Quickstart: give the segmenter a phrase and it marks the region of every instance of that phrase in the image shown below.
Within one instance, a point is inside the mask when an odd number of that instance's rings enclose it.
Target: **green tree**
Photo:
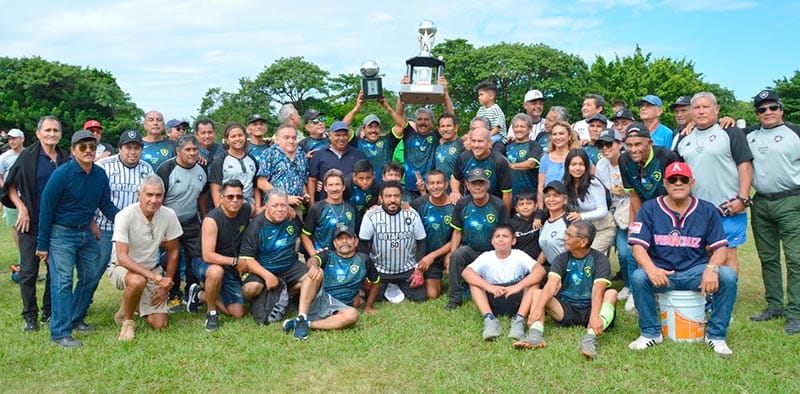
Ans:
[[[103,139],[115,145],[121,131],[138,128],[144,113],[130,100],[130,96],[121,89],[112,75],[106,71],[47,61],[39,57],[25,58],[0,57],[0,127],[5,129],[15,127],[24,130],[28,135],[33,136],[39,117],[52,114],[60,119],[65,137],[80,129],[87,119],[96,119],[104,125]],[[63,138],[62,143],[66,144],[69,138]]]
[[[582,97],[589,82],[589,69],[581,58],[541,44],[502,43],[476,48],[464,39],[446,40],[433,49],[434,56],[441,56],[445,62],[445,74],[449,83],[449,90],[459,117],[464,123],[473,117],[479,106],[475,85],[482,80],[490,80],[498,86],[496,102],[504,111],[507,117],[511,118],[516,112],[523,112],[522,101],[525,93],[531,89],[540,89],[547,99],[547,106],[560,105],[567,107],[573,115],[579,107],[581,101],[575,97]]]
[[[301,114],[308,108],[306,102],[313,97],[328,95],[328,80],[329,72],[322,69],[315,64],[307,61],[300,57],[290,57],[288,58],[280,58],[260,73],[253,82],[253,89],[256,94],[263,94],[273,102],[281,104],[293,103]]]
[[[785,106],[784,113],[784,120],[796,124],[800,124],[800,70],[796,70],[791,79],[787,79],[785,76],[781,79],[773,81],[775,84],[774,89],[781,99]]]
[[[623,57],[615,56],[614,60],[608,62],[601,56],[597,56],[590,70],[590,82],[588,91],[602,95],[608,102],[619,99],[626,101],[634,114],[638,117],[638,107],[635,103],[647,94],[654,94],[660,97],[665,104],[661,122],[670,127],[675,127],[673,113],[668,107],[677,97],[707,91],[714,93],[721,108],[721,115],[739,115],[740,107],[732,91],[714,83],[704,82],[702,73],[695,72],[693,62],[684,59],[676,60],[669,58],[654,58],[651,53],[644,54],[638,44],[633,55]],[[606,115],[610,115],[610,105],[608,105]]]

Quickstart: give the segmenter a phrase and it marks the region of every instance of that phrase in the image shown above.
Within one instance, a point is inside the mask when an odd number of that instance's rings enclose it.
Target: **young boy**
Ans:
[[[566,252],[559,255],[552,262],[547,282],[543,289],[535,288],[531,290],[531,306],[528,321],[530,329],[527,335],[513,344],[514,348],[525,349],[545,346],[544,333],[545,312],[551,316],[555,322],[564,327],[580,325],[587,328],[580,342],[580,350],[588,359],[596,356],[597,337],[609,328],[615,317],[616,290],[611,289],[610,264],[605,255],[591,248],[596,232],[594,225],[587,220],[578,220],[568,227],[564,237]]]
[[[371,259],[366,254],[357,252],[358,239],[352,227],[346,226],[339,226],[333,243],[336,251],[326,250],[312,257],[318,261],[324,272],[323,289],[327,293],[348,306],[359,306],[362,300],[358,295],[365,278],[372,284],[377,284],[379,278],[378,273]],[[374,309],[370,308],[364,312],[373,313]]]
[[[390,161],[384,165],[382,171],[382,175],[384,183],[390,181],[394,181],[401,182],[404,176],[404,167],[399,163],[395,161]],[[409,191],[404,188],[402,191],[402,202],[409,204],[417,197],[409,193]]]
[[[492,82],[487,80],[479,83],[476,87],[478,94],[478,100],[481,106],[476,113],[476,117],[482,117],[486,119],[490,122],[492,142],[495,143],[502,140],[507,128],[504,113],[500,107],[494,102],[498,91],[496,85]]]
[[[535,195],[533,191],[521,191],[518,196],[515,207],[515,213],[510,222],[511,226],[515,233],[516,243],[516,248],[523,251],[534,259],[538,258],[541,251],[539,244],[539,230],[535,230],[532,225],[534,218],[534,214],[536,207]]]
[[[545,277],[545,271],[535,260],[522,251],[512,248],[516,242],[513,229],[508,224],[499,224],[494,230],[491,242],[494,249],[483,253],[463,270],[462,277],[470,286],[472,298],[484,319],[483,340],[492,340],[501,335],[501,328],[495,314],[513,316],[509,333],[509,337],[517,339],[524,335],[524,323],[531,299],[531,289]]]
[[[375,180],[374,169],[372,162],[366,159],[358,160],[354,165],[354,170],[352,175],[346,179],[345,186],[345,200],[351,201],[355,206],[358,212],[363,216],[367,209],[377,203],[378,190],[379,186]]]

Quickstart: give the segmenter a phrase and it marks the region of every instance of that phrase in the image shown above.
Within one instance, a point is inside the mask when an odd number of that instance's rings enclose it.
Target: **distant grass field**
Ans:
[[[278,325],[256,326],[249,316],[237,322],[223,317],[221,330],[208,334],[203,328],[204,314],[177,313],[170,317],[170,327],[164,332],[151,332],[141,320],[137,321],[137,339],[131,343],[117,342],[119,328],[112,319],[121,295],[104,276],[87,320],[98,327],[98,332],[76,336],[85,342],[82,347],[66,350],[51,344],[46,325],[36,333],[23,336],[18,287],[8,279],[6,266],[17,257],[7,226],[0,230],[0,261],[4,264],[0,290],[0,332],[3,338],[0,350],[0,392],[295,392],[648,392],[737,392],[800,393],[800,335],[786,336],[782,320],[755,324],[748,319],[764,307],[760,267],[751,241],[739,250],[743,270],[728,342],[735,354],[731,359],[721,359],[703,344],[666,343],[646,351],[633,352],[626,345],[639,335],[635,318],[621,310],[615,327],[600,338],[599,357],[591,361],[584,359],[577,347],[583,328],[562,329],[546,322],[547,348],[515,352],[508,337],[489,343],[481,341],[482,320],[471,303],[453,312],[444,312],[445,297],[422,304],[379,305],[379,315],[362,317],[355,329],[337,332],[315,332],[303,343],[283,334]],[[501,319],[505,336],[510,319]]]

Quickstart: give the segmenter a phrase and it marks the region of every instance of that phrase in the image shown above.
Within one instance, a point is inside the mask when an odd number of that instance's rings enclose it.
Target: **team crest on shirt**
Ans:
[[[453,146],[449,148],[448,149],[448,154],[453,155],[457,152],[457,147]]]
[[[197,180],[200,182],[203,182],[203,176],[198,174],[197,176]]]
[[[169,154],[169,150],[165,148],[163,148],[159,150],[159,153],[163,156],[167,156]]]
[[[774,138],[774,139],[776,143],[781,141],[783,138],[783,136],[781,135],[776,135]]]
[[[491,213],[486,215],[486,219],[488,223],[493,223],[497,220],[497,216],[495,214],[491,214]]]
[[[526,156],[528,152],[524,149],[522,149],[519,151],[519,155],[520,159],[521,157],[525,157]]]
[[[557,231],[552,231],[550,234],[551,239],[556,238],[557,234]]]
[[[661,171],[657,171],[653,173],[653,178],[656,182],[660,182],[663,176]]]
[[[345,212],[345,216],[347,220],[352,221],[353,219],[353,213],[348,211],[349,212]]]
[[[385,143],[381,140],[380,140],[376,142],[376,146],[379,148],[383,148],[384,144]]]
[[[715,141],[717,136],[715,135],[717,134],[713,134],[708,137],[708,141],[711,142]]]
[[[255,172],[255,168],[253,164],[250,164],[248,167],[250,171],[251,172]]]
[[[445,217],[444,215],[444,220],[445,224],[450,225],[452,221],[452,217],[450,215],[446,215]]]
[[[293,235],[295,231],[294,226],[291,225],[286,228],[286,232],[290,235]]]
[[[358,273],[359,269],[359,266],[356,264],[352,264],[349,269],[349,271],[352,273],[350,274],[354,274]]]
[[[586,277],[591,277],[592,271],[591,267],[589,266],[585,266],[583,270]]]
[[[406,217],[404,220],[405,224],[407,225],[411,225],[412,222],[412,218],[410,217]]]
[[[426,142],[430,144],[433,143],[433,137],[434,136],[431,135],[427,136],[426,141]]]

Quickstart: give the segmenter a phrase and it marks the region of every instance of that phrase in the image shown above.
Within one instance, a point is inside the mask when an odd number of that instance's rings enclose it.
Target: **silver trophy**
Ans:
[[[362,75],[361,89],[364,93],[364,99],[378,99],[383,98],[382,79],[379,75],[380,69],[378,64],[372,60],[367,60],[362,63],[360,71]]]
[[[410,80],[409,84],[401,84],[399,94],[402,101],[408,104],[435,104],[444,102],[444,88],[437,83],[444,70],[444,61],[440,58],[434,58],[431,54],[437,29],[433,22],[425,19],[418,28],[418,40],[420,48],[419,55],[406,60],[407,68],[407,74]]]

